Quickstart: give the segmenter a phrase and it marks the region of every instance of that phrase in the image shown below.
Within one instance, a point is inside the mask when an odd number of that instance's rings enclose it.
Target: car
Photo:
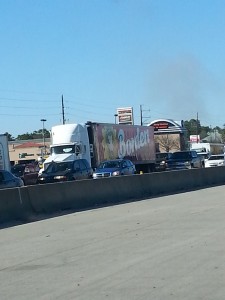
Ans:
[[[197,155],[203,159],[205,163],[206,160],[207,161],[210,156],[211,155],[207,152],[197,152]]]
[[[101,163],[99,165],[96,169],[93,174],[93,178],[95,179],[108,177],[124,175],[132,175],[136,173],[136,169],[135,166],[130,160],[126,159],[117,159],[113,160],[108,160]]]
[[[160,153],[156,153],[156,161],[155,170],[158,171],[165,171],[167,167],[167,162],[170,158],[172,154],[171,152],[158,152]]]
[[[225,164],[225,159],[224,154],[218,154],[216,155],[212,155],[207,159],[209,160],[205,161],[205,167],[209,167],[224,166]]]
[[[37,181],[39,184],[48,183],[60,182],[77,180],[88,179],[92,178],[93,172],[93,170],[86,159],[76,159],[78,160],[70,161],[56,162],[54,161],[49,164],[46,170],[42,171],[42,172],[38,177]]]
[[[39,170],[40,169],[38,164],[34,163],[30,163],[28,164],[17,164],[13,166],[12,165],[11,171],[15,176],[20,177],[23,181],[25,186],[26,185],[33,185],[37,183],[38,174]]]
[[[0,170],[0,189],[12,188],[17,187],[21,187],[25,185],[20,177],[17,177],[10,172],[5,170]]]
[[[196,151],[192,150],[188,150],[186,151],[179,151],[173,152],[171,156],[167,162],[167,170],[178,170],[185,169],[200,168],[204,167],[203,161],[201,157],[198,156]]]

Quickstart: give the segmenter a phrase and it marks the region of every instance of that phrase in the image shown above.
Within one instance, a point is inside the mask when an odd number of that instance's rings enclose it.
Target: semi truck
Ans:
[[[191,143],[190,146],[190,150],[194,150],[198,153],[208,153],[210,155],[219,154],[223,154],[224,152],[224,144],[220,143],[214,143],[204,142],[200,142],[198,143]]]
[[[3,134],[0,134],[0,170],[4,170],[11,171],[11,167],[9,155],[8,140],[8,139],[7,135]]]
[[[149,173],[155,170],[156,155],[155,151],[154,132],[154,128],[151,126],[127,125],[119,124],[111,124],[91,122],[87,122],[86,124],[66,124],[53,126],[51,130],[51,135],[50,156],[45,161],[43,165],[44,171],[52,161],[58,162],[61,161],[69,161],[83,158],[87,160],[94,170],[98,166],[100,162],[111,159],[124,158],[130,159],[135,165],[137,172]]]

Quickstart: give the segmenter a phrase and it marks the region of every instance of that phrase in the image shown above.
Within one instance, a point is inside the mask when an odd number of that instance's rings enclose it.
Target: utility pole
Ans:
[[[150,124],[150,120],[149,120],[150,116],[146,117],[143,116],[143,112],[150,112],[150,110],[143,110],[142,105],[140,105],[140,111],[141,123],[140,121],[141,125],[145,125],[146,121],[148,121],[148,119]],[[145,122],[144,120],[145,118]]]
[[[65,118],[64,111],[64,107],[63,94],[62,96],[62,116],[63,126],[65,123]]]
[[[44,123],[48,120],[44,119],[39,120],[43,123],[42,131],[43,141],[43,145],[44,149],[42,153],[42,157],[44,155],[46,155],[46,151],[45,138],[45,128]]]
[[[198,139],[198,113],[197,111],[197,115],[196,126],[196,134],[197,144],[199,142]]]

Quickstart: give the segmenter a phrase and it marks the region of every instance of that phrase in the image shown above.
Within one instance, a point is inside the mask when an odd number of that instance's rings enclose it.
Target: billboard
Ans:
[[[132,125],[134,124],[133,119],[133,109],[132,107],[129,107],[125,108],[117,108],[118,123],[121,124],[125,124]]]
[[[198,143],[200,140],[200,135],[190,135],[190,141],[191,143],[196,142]]]

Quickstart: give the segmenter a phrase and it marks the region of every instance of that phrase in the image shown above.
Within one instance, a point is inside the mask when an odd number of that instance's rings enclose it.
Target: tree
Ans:
[[[200,121],[195,119],[191,119],[190,121],[186,121],[185,120],[184,125],[187,130],[187,134],[188,136],[193,135],[200,135],[201,130],[201,126]]]
[[[31,134],[27,132],[27,133],[20,135],[17,136],[17,139],[20,140],[28,140],[33,139],[33,138],[32,134]]]
[[[221,129],[221,137],[224,144],[225,142],[225,124],[223,124],[223,129]]]
[[[5,132],[5,134],[8,138],[8,141],[12,141],[16,139],[13,137],[12,136],[12,135],[7,132]]]
[[[17,136],[17,139],[20,140],[25,140],[38,139],[42,139],[43,137],[43,129],[39,129],[38,131],[33,131],[32,133],[28,133],[28,132],[24,134],[20,135]],[[45,138],[49,138],[50,136],[50,132],[48,130],[44,129],[44,134]]]
[[[169,138],[169,134],[164,134],[166,135],[158,135],[155,139],[159,144],[159,148],[166,152],[170,152],[172,150],[180,150],[180,142],[178,137],[175,138],[170,136]]]

